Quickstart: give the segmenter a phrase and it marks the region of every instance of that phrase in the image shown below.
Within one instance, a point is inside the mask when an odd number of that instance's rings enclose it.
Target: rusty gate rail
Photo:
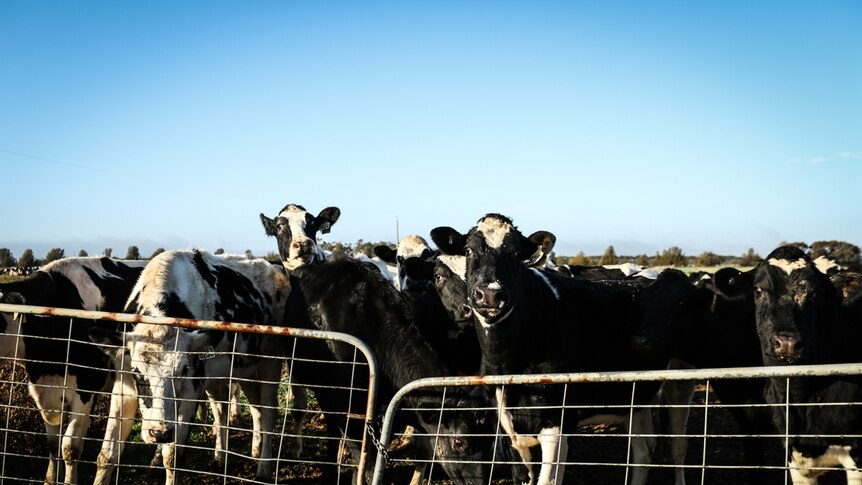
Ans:
[[[781,378],[862,375],[862,363],[842,364],[798,365],[701,369],[677,369],[642,371],[596,372],[554,374],[496,375],[478,376],[460,376],[418,379],[399,389],[387,406],[380,432],[380,440],[383,446],[388,445],[393,437],[393,427],[395,415],[402,406],[402,402],[409,394],[419,390],[436,388],[445,390],[450,387],[540,385],[558,384],[623,382],[628,383],[644,382],[691,381],[707,381],[721,379]],[[377,457],[372,485],[382,485],[386,456],[382,454]],[[764,407],[769,405],[759,404]]]
[[[141,323],[176,326],[191,330],[211,330],[227,332],[253,333],[276,336],[340,342],[351,345],[363,355],[368,365],[368,397],[364,416],[352,416],[365,419],[363,425],[366,430],[373,429],[376,413],[378,380],[376,359],[366,343],[352,335],[345,333],[277,326],[166,317],[158,317],[130,314],[23,305],[4,304],[0,303],[0,312],[12,314],[14,319],[23,314],[40,317],[51,316],[98,320],[126,323]],[[365,432],[362,439],[361,456],[358,460],[357,476],[362,477],[367,465],[368,446],[370,446],[369,433]]]

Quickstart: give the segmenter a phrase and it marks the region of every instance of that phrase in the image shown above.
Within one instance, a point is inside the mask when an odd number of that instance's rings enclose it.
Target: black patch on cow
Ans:
[[[210,287],[215,288],[216,286],[216,277],[211,273],[210,268],[200,251],[194,250],[192,259],[195,268],[203,279]]]
[[[153,402],[151,387],[149,381],[138,369],[133,367],[131,373],[137,388],[138,396],[139,400],[145,408],[152,408],[152,400]]]
[[[193,315],[184,302],[175,292],[170,292],[165,294],[158,304],[159,308],[162,313],[173,318],[181,318],[194,319]]]

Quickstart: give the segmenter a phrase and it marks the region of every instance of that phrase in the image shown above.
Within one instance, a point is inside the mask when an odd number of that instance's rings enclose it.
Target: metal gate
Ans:
[[[742,433],[732,414],[737,411],[770,412],[771,408],[763,403],[741,404],[723,402],[712,390],[719,381],[825,376],[862,375],[862,364],[837,364],[833,365],[710,369],[690,369],[636,372],[621,372],[436,378],[418,380],[401,389],[388,406],[381,432],[381,442],[385,444],[405,437],[393,424],[397,417],[409,413],[424,413],[427,420],[447,420],[446,413],[483,412],[492,422],[484,428],[458,436],[445,429],[417,434],[429,440],[438,454],[421,459],[380,455],[375,470],[374,485],[382,484],[384,470],[421,462],[430,472],[433,484],[445,479],[444,466],[476,471],[476,465],[484,465],[483,480],[470,483],[518,483],[528,477],[518,455],[504,452],[513,448],[498,414],[496,389],[536,387],[543,389],[558,387],[557,395],[582,391],[584,383],[630,383],[632,403],[606,407],[603,413],[620,415],[619,421],[600,419],[577,426],[576,430],[562,433],[568,443],[568,453],[558,452],[551,463],[564,466],[561,483],[638,483],[648,471],[650,483],[674,483],[681,474],[690,483],[789,483],[785,444],[789,432],[778,433],[769,421],[766,431],[750,434]],[[416,394],[452,395],[478,393],[487,397],[470,408],[452,408],[444,398],[436,409],[406,405],[405,400]],[[483,457],[469,452],[454,460],[439,456],[453,439],[466,449],[477,443],[485,448]],[[644,405],[633,405],[638,386],[662,386],[654,400]],[[631,455],[639,439],[651,447],[650,462],[633,462]],[[646,412],[654,428],[647,432],[634,432],[637,411]],[[764,461],[752,463],[747,454],[755,446],[764,446]],[[566,412],[579,407],[546,405],[542,408],[558,411],[560,421],[565,422]],[[530,463],[537,475],[542,465],[540,455],[534,452]],[[817,406],[857,406],[861,403],[823,402]],[[800,408],[812,404],[791,404],[789,395],[782,408]],[[860,436],[861,430],[848,430],[843,436]],[[670,425],[675,418],[685,417],[681,424]],[[832,474],[844,473],[833,469]]]
[[[84,436],[81,457],[65,457],[78,463],[78,483],[91,483],[98,475],[101,483],[145,484],[164,482],[166,471],[156,455],[158,446],[141,442],[140,414],[122,424],[133,427],[130,436],[122,442],[124,449],[112,474],[102,474],[105,453],[118,444],[104,439],[110,419],[111,388],[96,393],[94,406],[87,416],[76,415],[66,389],[74,391],[75,381],[69,377],[100,369],[83,369],[72,349],[95,344],[65,339],[64,355],[40,355],[37,349],[46,343],[43,337],[28,336],[24,347],[18,323],[28,326],[50,321],[52,325],[67,325],[72,336],[72,326],[101,321],[117,322],[118,330],[140,323],[178,326],[185,329],[260,334],[266,339],[281,339],[284,345],[283,368],[278,384],[277,421],[272,436],[272,478],[255,479],[256,461],[252,456],[252,420],[247,398],[234,391],[230,404],[236,414],[229,424],[223,463],[214,464],[212,417],[206,398],[202,398],[180,461],[175,464],[180,483],[350,483],[373,465],[366,465],[369,447],[368,432],[375,412],[376,362],[366,344],[347,334],[282,327],[193,320],[14,305],[0,304],[4,319],[0,332],[0,356],[14,363],[0,368],[0,480],[6,483],[44,483],[49,463],[45,426],[41,414],[50,415],[52,406],[65,412],[55,414],[59,427],[49,434],[47,442],[56,447],[55,455],[63,457],[63,435],[70,422],[92,421]],[[66,375],[31,384],[26,368],[38,373],[43,366],[54,364],[64,367]],[[335,361],[326,347],[333,345],[349,345],[355,350],[352,362]],[[59,403],[37,406],[28,393],[28,387],[45,395],[59,394]],[[232,375],[225,375],[233,391],[240,380]],[[200,359],[220,357],[211,347]],[[307,397],[308,406],[301,405],[301,394]],[[245,354],[242,358],[273,358]],[[57,466],[61,474],[64,467],[62,459]],[[228,351],[230,359],[240,357]]]

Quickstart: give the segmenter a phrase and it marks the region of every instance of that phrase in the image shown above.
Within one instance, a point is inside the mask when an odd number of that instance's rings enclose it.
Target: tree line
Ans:
[[[751,248],[740,256],[721,255],[708,251],[695,256],[686,255],[680,247],[673,246],[651,256],[644,254],[629,256],[617,254],[611,244],[602,255],[588,256],[582,250],[574,256],[554,256],[554,261],[558,266],[563,264],[588,266],[599,265],[611,265],[629,262],[642,266],[712,267],[725,265],[744,266],[754,266],[762,257]],[[843,266],[847,266],[860,263],[860,248],[850,243],[832,240],[815,242],[810,245],[802,242],[783,242],[778,245],[791,245],[799,247],[813,258],[825,256]],[[0,267],[37,267],[67,256],[63,248],[51,248],[44,258],[37,258],[31,248],[26,250],[16,259],[9,248],[0,248]],[[378,245],[387,245],[394,248],[394,243],[386,241],[371,242],[360,239],[354,243],[332,242],[320,242],[321,248],[330,251],[344,251],[350,253],[362,253],[369,257],[374,256],[373,248]],[[166,249],[158,248],[147,258],[143,257],[136,245],[130,245],[123,259],[136,260],[151,259]],[[264,258],[273,261],[279,261],[279,255],[271,250]],[[100,256],[113,257],[113,248],[105,248]],[[78,252],[78,257],[85,257],[89,254],[83,249]],[[217,248],[213,254],[223,254],[225,249]],[[246,256],[252,257],[251,250],[245,250]]]
[[[719,255],[708,250],[696,256],[688,256],[676,245],[650,256],[644,254],[633,256],[617,256],[613,246],[609,246],[601,256],[586,256],[582,250],[576,256],[556,256],[554,260],[557,265],[565,264],[587,266],[599,265],[599,266],[620,264],[630,262],[644,267],[657,266],[691,267],[740,266],[754,266],[763,258],[751,248],[741,255]],[[862,262],[860,258],[860,248],[850,242],[834,241],[817,241],[810,245],[800,242],[787,243],[782,241],[778,246],[789,245],[796,246],[803,250],[813,259],[824,256],[845,267]]]

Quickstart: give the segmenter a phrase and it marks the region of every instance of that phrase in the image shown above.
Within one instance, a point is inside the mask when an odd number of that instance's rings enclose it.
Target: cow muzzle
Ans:
[[[505,317],[511,310],[510,300],[505,289],[496,284],[479,287],[475,288],[470,296],[472,310],[481,317],[484,323],[489,324],[497,323]]]
[[[154,444],[154,443],[158,444],[169,443],[174,440],[174,428],[172,427],[160,426],[162,427],[142,427],[141,432],[142,439],[145,443]]]
[[[804,352],[804,343],[797,334],[779,334],[772,336],[771,342],[773,355],[779,360],[786,363],[794,363],[802,359]]]

